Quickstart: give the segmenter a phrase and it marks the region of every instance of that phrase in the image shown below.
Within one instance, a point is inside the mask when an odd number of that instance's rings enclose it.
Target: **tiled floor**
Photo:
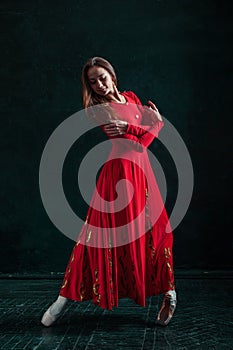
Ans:
[[[233,278],[215,279],[188,279],[184,277],[176,280],[178,299],[178,306],[173,318],[167,327],[154,326],[155,318],[163,296],[147,298],[147,306],[144,308],[135,304],[131,299],[121,299],[118,307],[111,311],[104,310],[96,306],[90,301],[81,303],[70,301],[63,316],[54,326],[47,328],[40,324],[41,315],[55,299],[62,280],[0,279],[1,305],[1,322],[0,349],[32,349],[37,350],[62,349],[99,350],[122,349],[126,350],[137,349],[145,350],[160,349],[197,349],[210,350],[233,349],[233,312],[232,308],[233,302]]]

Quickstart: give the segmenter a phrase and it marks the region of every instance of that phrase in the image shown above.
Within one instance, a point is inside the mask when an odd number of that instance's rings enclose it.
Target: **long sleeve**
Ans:
[[[162,121],[158,121],[152,126],[143,126],[145,125],[139,126],[128,124],[128,125],[126,133],[131,134],[137,137],[139,143],[140,142],[143,146],[147,147],[152,143],[154,139],[158,137],[158,134],[161,129],[164,125],[164,122]]]
[[[120,145],[122,139],[126,139],[129,141],[128,144],[122,141],[122,146],[124,143],[125,147],[130,147],[139,152],[143,152],[145,148],[146,148],[151,144],[154,139],[158,137],[158,134],[164,124],[164,122],[157,119],[156,118],[153,111],[151,111],[143,105],[139,99],[132,91],[128,91],[127,94],[133,102],[132,103],[136,105],[136,109],[139,113],[142,118],[141,120],[141,124],[135,126],[132,122],[128,122],[127,128],[125,134],[116,136],[109,136],[104,127],[105,124],[100,125],[101,128],[108,137],[110,139],[118,139]]]
[[[105,131],[104,126],[105,125],[100,125],[100,126],[103,131],[108,137],[108,138],[112,140],[117,139],[118,145],[121,139],[123,140],[122,143],[123,147],[127,147],[127,145],[131,148],[135,149],[138,152],[143,152],[144,148],[142,143],[140,142],[138,137],[130,133],[126,133],[122,135],[114,136],[109,136],[107,132]],[[124,141],[125,140],[129,141],[128,144]]]
[[[149,112],[145,110],[139,98],[132,92],[130,92],[130,94],[133,98],[143,116],[143,122],[146,124],[137,125],[133,125],[128,123],[128,127],[127,128],[126,133],[129,134],[133,135],[137,137],[139,144],[140,142],[143,146],[147,147],[153,142],[154,138],[157,138],[159,132],[164,125],[164,121],[156,120],[151,126],[152,122],[152,117]],[[153,111],[150,112],[153,113]],[[150,125],[145,125],[148,124]]]

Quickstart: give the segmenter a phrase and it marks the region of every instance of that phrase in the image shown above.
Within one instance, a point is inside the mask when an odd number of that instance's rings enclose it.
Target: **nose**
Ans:
[[[101,88],[103,85],[101,81],[99,80],[97,80],[97,86]]]

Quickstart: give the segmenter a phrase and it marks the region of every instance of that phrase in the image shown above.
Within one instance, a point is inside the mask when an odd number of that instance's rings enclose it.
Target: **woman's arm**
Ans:
[[[138,138],[138,137],[132,134],[126,133],[125,132],[113,131],[113,129],[108,129],[109,125],[110,124],[106,124],[104,125],[100,125],[101,128],[108,137],[110,139],[117,139],[119,144],[120,140],[120,139],[129,141],[128,145],[124,140],[122,144],[125,148],[127,145],[131,148],[139,152],[143,152],[143,147]],[[127,122],[125,126],[127,127]]]
[[[149,127],[143,125],[139,127],[137,126],[132,125],[128,125],[127,132],[127,133],[137,136],[138,140],[143,146],[147,147],[152,143],[154,139],[158,137],[159,132],[164,125],[164,123],[163,121],[159,121],[154,124],[154,125]]]
[[[117,136],[125,134],[135,136],[137,141],[140,143],[147,148],[158,135],[159,132],[164,125],[162,118],[156,106],[150,101],[147,102],[149,106],[143,106],[141,102],[137,96],[130,90],[127,94],[132,98],[137,105],[143,117],[143,124],[139,125],[133,125],[121,120],[112,120],[111,123],[105,125],[105,130],[108,136]]]
[[[138,126],[130,124],[123,122],[125,124],[121,124],[121,121],[115,121],[115,123],[113,122],[109,124],[102,126],[103,131],[106,133],[109,138],[124,138],[130,140],[134,142],[134,145],[136,145],[135,142],[145,147],[148,147],[157,136],[158,138],[158,134],[161,128],[163,127],[164,123],[163,121],[158,121],[152,126],[143,126],[145,125]],[[140,151],[142,151],[140,146]]]
[[[146,147],[147,147],[151,144],[154,139],[158,137],[158,134],[161,129],[164,125],[164,123],[162,117],[159,112],[157,107],[156,106],[153,102],[149,100],[148,103],[149,107],[147,106],[143,106],[139,98],[131,91],[130,94],[132,98],[133,98],[139,109],[142,114],[143,119],[142,124],[141,126],[133,125],[129,124],[127,128],[126,132],[134,135],[138,137],[139,141]]]

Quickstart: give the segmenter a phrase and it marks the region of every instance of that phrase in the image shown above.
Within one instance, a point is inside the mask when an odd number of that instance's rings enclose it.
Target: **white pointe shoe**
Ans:
[[[161,326],[166,326],[170,321],[173,315],[176,308],[177,302],[176,294],[175,290],[171,290],[167,292],[166,292],[163,300],[162,305],[157,317],[156,324],[163,325]]]
[[[63,313],[64,309],[66,305],[66,301],[61,305],[58,304],[58,301],[55,301],[47,310],[44,314],[41,320],[41,322],[44,326],[48,327],[55,323],[58,319]],[[55,303],[56,304],[60,305],[58,307],[59,311],[53,311]]]

